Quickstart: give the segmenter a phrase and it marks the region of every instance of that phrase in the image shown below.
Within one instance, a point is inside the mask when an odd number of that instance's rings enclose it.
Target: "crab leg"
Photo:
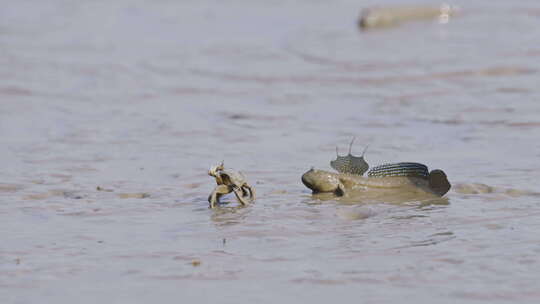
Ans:
[[[222,195],[227,194],[231,192],[231,189],[226,185],[219,185],[217,186],[216,186],[212,193],[209,195],[208,200],[210,204],[210,208],[214,208],[217,202],[218,204],[219,200],[219,199]]]
[[[242,190],[244,191],[246,195],[249,195],[251,201],[254,201],[255,199],[255,190],[253,188],[246,184],[247,185],[242,186]]]
[[[243,194],[244,194],[243,188],[234,188],[233,190],[238,200],[241,204],[245,206],[249,204],[249,201],[246,200]]]

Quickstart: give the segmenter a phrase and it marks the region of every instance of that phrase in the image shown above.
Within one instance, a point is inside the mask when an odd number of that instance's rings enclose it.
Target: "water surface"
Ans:
[[[540,6],[537,1],[459,1],[464,13],[445,24],[427,21],[390,29],[359,32],[354,24],[361,8],[374,3],[366,1],[178,1],[4,1],[0,15],[0,128],[2,169],[0,173],[0,302],[5,303],[147,303],[151,301],[197,303],[327,303],[331,301],[442,303],[537,303],[540,299],[540,199],[538,195],[540,114],[539,69]],[[494,188],[492,193],[469,194],[451,190],[443,200],[404,203],[347,201],[314,197],[300,182],[300,175],[312,166],[326,170],[338,144],[343,154],[353,135],[357,137],[353,152],[359,153],[369,143],[366,160],[372,165],[390,161],[418,161],[445,170],[452,184],[484,183]],[[253,206],[237,209],[235,202],[210,211],[206,199],[215,184],[205,171],[223,159],[226,165],[243,171],[257,190],[258,198]],[[402,1],[383,1],[387,4],[413,3]]]

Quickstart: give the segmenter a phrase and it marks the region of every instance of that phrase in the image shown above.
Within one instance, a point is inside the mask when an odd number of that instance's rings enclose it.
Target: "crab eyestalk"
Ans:
[[[217,177],[218,175],[218,171],[220,171],[224,170],[224,165],[223,160],[219,165],[213,166],[209,169],[208,173],[210,176]]]

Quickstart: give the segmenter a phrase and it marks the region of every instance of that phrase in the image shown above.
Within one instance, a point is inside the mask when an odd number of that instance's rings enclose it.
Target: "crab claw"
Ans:
[[[215,177],[217,176],[217,167],[219,166],[214,166],[210,167],[210,168],[208,172],[208,175]]]

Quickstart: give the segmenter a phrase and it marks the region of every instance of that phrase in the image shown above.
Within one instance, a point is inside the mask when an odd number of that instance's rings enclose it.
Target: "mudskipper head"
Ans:
[[[334,192],[338,191],[342,192],[342,186],[338,178],[331,173],[330,172],[318,170],[312,168],[302,175],[302,181],[304,185],[310,189],[315,193],[328,192]]]
[[[336,146],[336,159],[330,162],[331,167],[340,173],[345,173],[358,175],[362,175],[369,169],[369,165],[364,159],[364,155],[368,147],[366,147],[360,157],[352,155],[352,146],[354,142],[355,138],[353,138],[349,146],[349,151],[348,155],[344,156],[340,156]]]

